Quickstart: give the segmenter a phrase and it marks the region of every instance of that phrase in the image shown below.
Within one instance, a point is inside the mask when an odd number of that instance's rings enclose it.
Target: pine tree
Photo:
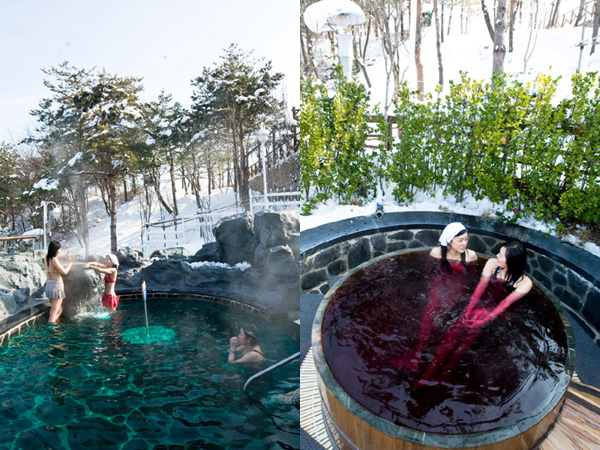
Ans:
[[[249,201],[247,140],[259,127],[260,123],[265,117],[282,108],[281,103],[272,94],[284,76],[280,73],[272,73],[272,62],[263,63],[252,58],[252,51],[243,51],[234,43],[225,50],[225,54],[221,58],[221,64],[204,68],[201,75],[191,82],[196,87],[192,97],[194,102],[192,108],[195,114],[199,114],[208,122],[219,123],[227,129],[231,136],[235,187],[243,206],[248,206]]]
[[[110,228],[111,252],[117,252],[117,195],[116,184],[129,170],[130,165],[137,159],[140,135],[137,122],[141,116],[138,94],[142,89],[139,78],[121,77],[103,72],[99,73],[77,69],[66,62],[57,67],[43,71],[55,81],[45,80],[44,84],[53,94],[39,103],[39,109],[32,111],[40,124],[38,141],[54,158],[53,170],[63,185],[74,189],[78,200],[74,208],[81,227],[85,247],[88,254],[87,205],[87,184],[93,182],[100,188],[111,223]]]

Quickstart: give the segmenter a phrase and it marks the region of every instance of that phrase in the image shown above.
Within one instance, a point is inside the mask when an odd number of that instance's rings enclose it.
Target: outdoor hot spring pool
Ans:
[[[299,412],[295,407],[276,401],[275,396],[299,388],[299,362],[295,361],[276,370],[273,376],[266,375],[250,385],[251,399],[242,390],[244,383],[254,372],[250,369],[226,364],[226,353],[230,336],[238,334],[240,325],[253,321],[260,329],[259,342],[269,362],[278,361],[298,351],[298,344],[277,327],[251,314],[219,304],[195,300],[148,300],[149,324],[171,328],[175,333],[174,338],[155,344],[132,344],[122,337],[124,331],[145,325],[142,301],[125,302],[107,319],[87,315],[52,327],[44,323],[32,326],[0,347],[0,419],[0,447],[69,449],[92,448],[121,449],[171,448],[202,449],[242,448],[247,449],[299,449]]]

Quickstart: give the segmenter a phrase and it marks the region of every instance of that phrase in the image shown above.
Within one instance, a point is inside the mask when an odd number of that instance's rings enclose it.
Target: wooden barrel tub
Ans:
[[[332,443],[339,449],[408,449],[466,448],[487,449],[532,449],[544,438],[559,416],[574,367],[574,338],[571,328],[556,299],[550,299],[537,287],[496,319],[484,326],[454,367],[424,381],[420,378],[444,341],[449,325],[459,318],[478,279],[484,260],[463,277],[463,285],[447,287],[438,269],[428,264],[428,251],[401,251],[376,258],[347,273],[325,296],[315,317],[312,332],[312,344],[325,424]],[[440,299],[432,331],[416,369],[398,367],[391,363],[415,347],[426,305],[436,296],[440,298],[452,297],[449,304]],[[494,302],[492,293],[482,301]],[[457,345],[467,339],[459,335]]]

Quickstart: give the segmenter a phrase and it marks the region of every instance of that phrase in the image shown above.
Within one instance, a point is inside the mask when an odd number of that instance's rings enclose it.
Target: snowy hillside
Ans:
[[[528,20],[530,8],[535,2],[524,2],[523,10],[516,24],[514,38],[514,51],[506,53],[504,70],[526,83],[535,80],[536,76],[543,73],[554,78],[560,77],[555,98],[559,99],[571,96],[571,77],[578,69],[582,72],[600,71],[600,46],[590,56],[591,16],[587,16],[588,26],[584,28],[571,26],[548,29],[542,26],[530,31]],[[448,91],[449,81],[460,82],[460,72],[466,72],[469,78],[479,80],[490,80],[492,72],[492,41],[486,28],[480,6],[477,6],[468,21],[460,17],[456,6],[450,34],[447,34],[447,23],[441,48],[444,79],[442,94]],[[392,199],[392,185],[386,188],[385,210],[389,212],[402,211],[443,211],[477,215],[493,215],[493,211],[503,209],[503,205],[493,205],[488,199],[476,200],[471,197],[459,204],[452,197],[444,197],[442,193],[419,192],[412,203],[399,205]],[[310,216],[302,216],[301,227],[305,230],[330,222],[358,216],[372,215],[383,194],[379,192],[375,200],[363,206],[351,205],[338,205],[333,201],[318,205]],[[371,34],[367,48],[365,62],[371,85],[369,89],[371,106],[380,105],[382,111],[386,100],[386,76],[385,65],[380,39]],[[423,27],[422,50],[425,92],[434,92],[438,81],[438,67],[435,26]],[[403,78],[411,89],[416,89],[416,73],[414,59],[414,34],[402,45],[400,62]],[[316,66],[325,74],[332,65],[331,52],[331,41],[323,35],[317,42],[315,53]],[[518,224],[544,232],[555,234],[553,224],[547,224],[531,219],[519,219]],[[571,243],[582,247],[600,257],[600,247],[593,243],[584,243],[577,236],[570,235],[563,238]],[[580,0],[563,0],[560,5],[559,18],[567,17],[580,6]],[[540,12],[537,23],[547,24],[547,13],[554,3],[549,0],[539,0]],[[356,77],[367,87],[367,83],[363,74],[359,73]],[[424,2],[424,12],[431,11],[431,3]],[[364,46],[365,38],[363,26],[360,39]],[[461,22],[466,33],[461,34]],[[508,46],[508,33],[504,41]],[[393,105],[388,112],[393,115]],[[583,51],[579,50],[583,41]],[[489,9],[493,2],[489,1]]]
[[[142,250],[141,230],[144,223],[141,218],[139,202],[136,198],[125,203],[120,203],[118,207],[117,220],[117,240],[119,248],[130,247]],[[110,218],[107,214],[102,201],[100,197],[91,197],[88,218],[90,226],[90,254],[107,254],[110,250]],[[193,195],[187,195],[183,192],[178,192],[178,203],[180,216],[191,216],[196,214],[197,208]],[[225,192],[211,195],[211,209],[216,210],[234,205],[235,201],[234,191],[230,190]],[[183,245],[192,254],[199,250],[203,244],[199,239]],[[66,243],[73,253],[83,255],[85,249],[76,241]],[[172,217],[157,209],[152,216],[152,222],[166,220]],[[231,209],[231,214],[235,213],[235,210]]]

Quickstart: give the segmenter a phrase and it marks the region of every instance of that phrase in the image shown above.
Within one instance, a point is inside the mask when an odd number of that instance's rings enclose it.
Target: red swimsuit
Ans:
[[[118,306],[119,300],[118,296],[115,294],[109,294],[105,293],[102,298],[102,303],[105,308],[110,309],[114,309]],[[105,274],[104,280],[106,284],[114,283],[117,281],[110,278],[109,274]]]

